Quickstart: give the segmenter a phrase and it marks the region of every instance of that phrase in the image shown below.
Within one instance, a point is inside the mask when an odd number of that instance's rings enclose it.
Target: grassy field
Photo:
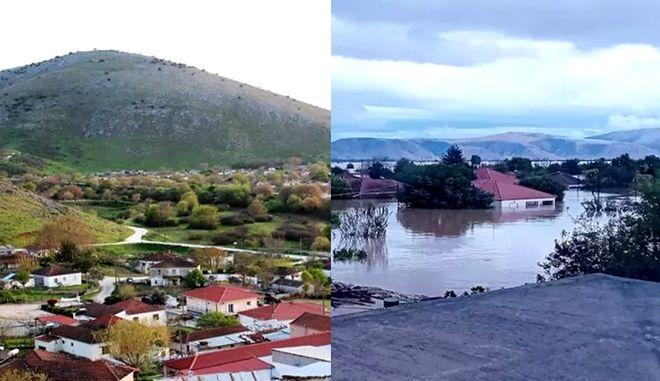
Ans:
[[[123,202],[115,201],[111,202],[101,201],[84,200],[73,203],[66,203],[90,214],[95,215],[101,218],[114,221],[121,219],[122,214],[131,208],[136,203],[128,202]]]
[[[64,216],[70,216],[81,219],[87,224],[98,242],[111,242],[120,241],[131,234],[130,229],[107,220],[92,215],[75,208],[68,207],[46,199],[14,186],[7,182],[1,182],[0,187],[0,243],[8,243],[17,246],[25,246],[32,242],[35,234],[42,226],[45,221]]]
[[[8,290],[0,291],[2,298],[6,303],[23,302],[30,302],[45,301],[52,298],[69,298],[74,297],[81,292],[85,292],[85,296],[90,296],[99,290],[94,284],[84,283],[82,285],[70,286],[66,286],[48,289],[42,288],[29,288],[17,290]]]
[[[128,269],[126,267],[120,266],[102,265],[98,265],[99,269],[105,276],[118,277],[128,277],[145,276],[145,274],[136,272]]]
[[[114,256],[121,257],[128,260],[129,259],[137,258],[147,253],[169,251],[184,254],[188,253],[193,249],[185,247],[144,243],[138,243],[140,244],[117,245],[97,247],[98,252]]]

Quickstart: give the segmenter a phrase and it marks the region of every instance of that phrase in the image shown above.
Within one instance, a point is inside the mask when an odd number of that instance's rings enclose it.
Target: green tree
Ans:
[[[558,279],[592,273],[604,273],[612,275],[660,282],[660,179],[654,179],[640,185],[640,199],[625,207],[619,207],[621,213],[603,225],[594,224],[588,217],[581,218],[577,227],[571,232],[564,232],[556,242],[553,252],[549,254],[541,265],[544,274],[539,274],[539,279]]]
[[[186,202],[187,206],[188,204],[189,211],[192,211],[195,207],[199,206],[199,202],[196,194],[192,191],[188,191],[182,195],[180,201]]]
[[[465,165],[465,160],[461,148],[457,145],[451,145],[447,150],[442,159],[442,163],[448,165]]]
[[[219,216],[218,210],[214,206],[208,205],[202,205],[194,208],[188,219],[190,228],[207,229],[214,229],[218,226]]]
[[[214,311],[210,311],[200,316],[197,320],[197,326],[201,328],[209,328],[229,326],[239,324],[238,320],[235,316],[231,316],[223,314],[219,312]]]
[[[150,205],[147,209],[144,214],[144,221],[147,226],[167,226],[175,224],[173,208],[170,202],[162,202]]]
[[[187,274],[184,279],[184,282],[187,287],[194,288],[205,287],[207,280],[199,269],[194,269]]]
[[[330,240],[327,238],[323,236],[319,236],[314,239],[314,240],[311,246],[311,249],[317,251],[329,251],[330,249]]]
[[[146,326],[136,321],[122,320],[101,333],[102,340],[107,343],[107,348],[108,352],[111,356],[127,365],[137,368],[146,373],[154,370],[154,355],[162,349],[166,349],[169,341],[169,332],[167,326]]]
[[[546,177],[530,177],[528,178],[522,178],[519,183],[520,185],[555,195],[558,201],[562,201],[564,197],[565,187],[562,185]]]
[[[397,197],[398,201],[407,207],[420,208],[461,209],[482,209],[489,208],[492,202],[492,195],[476,188],[472,185],[473,173],[469,166],[440,163],[441,164],[423,165],[408,164],[405,169],[397,173],[395,178],[401,183]]]
[[[371,163],[367,170],[367,173],[371,179],[379,179],[383,178],[388,179],[393,177],[394,173],[389,169],[384,166],[381,161],[378,161]]]
[[[264,205],[262,201],[258,199],[254,199],[247,208],[247,212],[250,216],[254,217],[263,215],[267,214],[267,210]]]
[[[473,167],[475,167],[481,164],[482,160],[482,158],[478,155],[474,154],[476,155],[472,155],[470,159],[470,162]]]

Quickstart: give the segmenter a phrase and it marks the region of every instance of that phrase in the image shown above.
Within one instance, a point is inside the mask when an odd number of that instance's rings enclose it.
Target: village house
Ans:
[[[101,304],[92,302],[84,304],[84,310],[80,313],[89,318],[98,318],[105,315],[112,315],[125,320],[130,320],[139,322],[145,325],[164,325],[167,323],[166,310],[165,306],[157,305],[152,305],[133,299],[129,299],[109,305]]]
[[[330,351],[331,337],[329,331],[324,333],[271,342],[266,342],[235,348],[197,354],[193,356],[165,361],[163,365],[163,369],[165,380],[180,380],[181,376],[192,377],[205,381],[215,381],[248,380],[265,381],[297,377],[304,379],[330,379]]]
[[[106,344],[101,340],[100,331],[107,328],[119,321],[119,318],[110,315],[106,315],[94,320],[82,323],[76,326],[62,324],[52,329],[50,333],[35,337],[35,349],[51,352],[62,352],[92,360],[100,360],[106,353]]]
[[[35,281],[35,286],[51,288],[56,287],[65,286],[82,285],[82,276],[81,272],[73,270],[57,265],[51,265],[36,271],[32,274]]]
[[[260,294],[244,288],[215,285],[185,292],[187,311],[194,314],[203,314],[210,311],[214,311],[232,315],[247,310],[252,309],[258,306],[258,302],[261,298]]]
[[[186,355],[201,352],[236,347],[252,343],[254,339],[251,339],[252,331],[240,324],[237,324],[228,326],[212,328],[195,331],[180,335],[175,335],[170,343],[170,348],[181,353]]]
[[[305,312],[289,324],[291,337],[298,337],[331,331],[331,316],[319,314],[309,312]]]
[[[271,288],[279,292],[290,294],[304,294],[305,290],[304,289],[305,284],[303,281],[283,278],[279,278],[271,283]]]
[[[556,196],[548,193],[519,185],[516,177],[512,174],[505,174],[486,167],[481,167],[474,170],[476,179],[471,182],[477,188],[494,196],[493,206],[505,210],[513,210],[534,208],[538,208],[542,206],[554,206],[556,198]]]
[[[25,355],[6,362],[0,365],[0,374],[10,370],[29,371],[46,375],[49,381],[63,381],[82,380],[105,381],[134,381],[134,373],[137,369],[103,360],[93,361],[84,358],[76,357],[63,353],[58,353],[50,352],[38,349],[34,349],[26,353]]]
[[[192,271],[196,269],[200,269],[200,266],[193,262],[180,258],[165,260],[150,266],[149,270],[151,286],[159,286],[176,285],[180,284],[182,278],[188,275]]]
[[[243,325],[250,327],[256,323],[265,322],[277,321],[287,326],[293,321],[305,313],[326,314],[325,309],[322,305],[315,303],[296,302],[290,301],[284,301],[284,302],[272,304],[245,311],[238,313],[239,319]]]
[[[135,270],[141,273],[148,274],[151,267],[152,266],[166,260],[173,260],[178,258],[175,254],[168,252],[161,253],[152,253],[145,256],[141,258],[136,262],[135,266]]]

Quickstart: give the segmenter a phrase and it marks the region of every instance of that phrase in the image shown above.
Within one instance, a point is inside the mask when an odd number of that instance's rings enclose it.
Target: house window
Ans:
[[[72,348],[74,345],[74,343],[72,342],[70,344]]]
[[[542,205],[553,205],[554,202],[551,200],[544,200],[542,203]]]
[[[228,307],[228,311],[229,313],[233,313],[234,311],[234,306],[233,304],[229,304]]]
[[[158,321],[159,319],[159,314],[153,314],[152,319]]]
[[[45,351],[46,349],[46,347],[42,346],[38,346],[38,349]]]
[[[528,201],[527,200],[526,205],[527,208],[532,207],[536,207],[540,204],[539,203],[538,201]]]

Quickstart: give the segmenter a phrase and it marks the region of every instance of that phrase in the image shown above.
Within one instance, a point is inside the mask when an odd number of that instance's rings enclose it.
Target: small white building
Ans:
[[[90,318],[98,318],[109,315],[115,316],[122,319],[136,321],[146,325],[165,325],[167,322],[166,310],[165,306],[157,305],[152,305],[133,299],[129,299],[110,305],[95,303],[86,303],[84,306],[85,310],[84,315]]]
[[[177,258],[175,254],[168,252],[164,252],[162,253],[152,253],[141,258],[136,262],[135,267],[136,271],[147,274],[149,273],[149,269],[154,265],[166,260],[173,260]]]
[[[472,181],[473,186],[485,192],[490,193],[493,197],[493,206],[505,210],[514,210],[544,207],[554,207],[557,196],[545,192],[519,185],[518,180],[515,175],[505,174],[485,167],[481,167],[474,170],[476,179]]]
[[[105,353],[105,344],[100,339],[96,331],[85,326],[74,326],[62,325],[53,329],[50,334],[42,335],[35,338],[35,349],[44,350],[50,352],[64,352],[75,356],[82,357],[92,360],[100,360]]]
[[[280,292],[291,294],[304,294],[304,287],[305,283],[300,280],[281,278],[277,279],[271,283],[271,288]]]
[[[151,286],[163,286],[180,284],[182,278],[186,276],[191,272],[195,270],[199,270],[200,266],[193,262],[182,259],[173,259],[171,260],[165,260],[150,266],[149,270]]]
[[[261,298],[260,294],[244,288],[215,285],[185,292],[187,311],[191,313],[202,314],[211,311],[222,312],[220,313],[233,315],[246,310],[252,309],[258,306],[258,302]]]
[[[35,281],[35,286],[51,288],[55,287],[81,285],[82,283],[82,274],[78,271],[73,270],[57,265],[52,265],[36,271],[32,274]]]

